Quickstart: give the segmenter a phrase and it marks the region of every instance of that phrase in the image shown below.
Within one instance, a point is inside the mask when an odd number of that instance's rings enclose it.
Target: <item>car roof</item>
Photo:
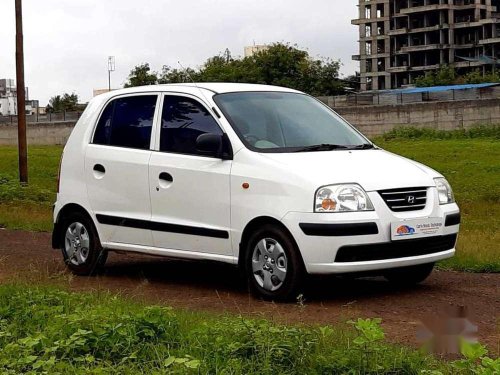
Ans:
[[[116,90],[97,96],[102,100],[104,100],[118,95],[129,94],[153,92],[171,92],[186,93],[196,95],[200,93],[200,90],[204,91],[202,95],[219,94],[233,92],[253,92],[257,91],[272,92],[284,92],[299,93],[299,91],[283,87],[267,85],[240,83],[181,83],[177,84],[164,84],[158,85],[140,86]]]

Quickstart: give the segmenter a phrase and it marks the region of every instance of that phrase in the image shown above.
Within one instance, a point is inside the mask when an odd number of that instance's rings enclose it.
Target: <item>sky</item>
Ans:
[[[107,88],[107,56],[116,56],[116,71],[112,73],[112,88],[123,87],[131,68],[147,61],[155,71],[161,71],[163,64],[179,68],[179,62],[185,67],[199,67],[210,57],[222,53],[229,48],[233,57],[243,56],[244,46],[277,42],[289,42],[307,50],[313,58],[321,56],[342,60],[341,74],[348,75],[359,69],[357,63],[351,60],[351,56],[358,53],[357,29],[349,22],[357,16],[357,0],[140,0],[23,0],[25,66],[25,81],[29,89],[30,99],[39,99],[42,106],[46,105],[50,97],[67,92],[78,94],[81,103],[91,100],[93,89]],[[15,78],[15,21],[14,0],[0,0],[0,78]]]

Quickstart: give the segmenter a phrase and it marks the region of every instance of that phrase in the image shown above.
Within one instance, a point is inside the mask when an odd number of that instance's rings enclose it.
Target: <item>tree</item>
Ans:
[[[442,65],[437,71],[433,72],[429,72],[424,75],[416,79],[415,83],[417,87],[445,86],[454,84],[457,78],[457,76],[454,68],[447,65]]]
[[[158,80],[159,83],[173,83],[197,81],[202,82],[231,82],[268,84],[288,87],[304,91],[312,95],[334,95],[344,93],[344,84],[339,78],[340,61],[324,58],[311,58],[307,52],[289,44],[275,43],[265,50],[248,57],[236,59],[231,57],[230,52],[226,50],[224,54],[217,55],[210,58],[198,69],[188,68],[184,70],[180,70],[165,66]]]
[[[66,93],[62,95],[57,95],[53,97],[49,100],[49,103],[46,108],[47,112],[54,113],[62,112],[67,111],[67,112],[76,111],[79,109],[78,100],[78,95],[74,93],[70,94]]]
[[[357,92],[355,91],[360,91],[360,72],[356,72],[352,75],[350,75],[343,79],[343,81],[346,85],[345,90],[350,92],[352,91]]]
[[[462,83],[472,84],[489,83],[496,83],[500,82],[500,77],[499,73],[495,70],[489,73],[483,74],[481,70],[475,70],[468,73],[461,77]]]
[[[195,81],[199,81],[198,74],[194,69],[188,68],[184,70],[173,69],[167,65],[163,66],[161,74],[159,75],[158,82],[160,84],[179,83],[183,83]]]
[[[126,82],[125,87],[133,87],[138,86],[153,85],[158,83],[158,76],[156,72],[151,72],[151,67],[150,69],[149,63],[143,63],[133,68],[128,77],[128,81]]]
[[[484,74],[479,70],[475,70],[463,75],[458,75],[454,68],[444,64],[440,69],[434,72],[430,72],[416,79],[416,86],[420,87],[441,86],[445,85],[464,84],[494,83],[500,82],[500,76],[495,69],[490,73]]]

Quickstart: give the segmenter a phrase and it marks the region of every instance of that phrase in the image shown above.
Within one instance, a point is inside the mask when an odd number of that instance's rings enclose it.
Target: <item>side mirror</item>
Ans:
[[[219,156],[221,152],[222,148],[222,136],[210,133],[205,133],[197,137],[196,142],[196,146],[197,150],[203,153]]]
[[[197,137],[196,142],[196,149],[200,152],[204,154],[217,157],[223,160],[233,160],[233,154],[231,144],[228,137],[225,133],[222,136],[211,133],[205,133]]]

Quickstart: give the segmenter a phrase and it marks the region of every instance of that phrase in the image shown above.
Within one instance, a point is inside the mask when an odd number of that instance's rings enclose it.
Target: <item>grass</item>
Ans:
[[[377,144],[385,149],[418,161],[435,169],[444,175],[453,187],[456,199],[462,211],[462,222],[456,257],[441,263],[441,267],[467,271],[500,272],[500,140],[492,138],[459,139],[421,139],[381,138],[375,140]]]
[[[362,319],[336,327],[285,326],[266,320],[247,319],[233,316],[217,316],[204,313],[175,310],[165,307],[144,305],[106,293],[84,293],[74,294],[48,287],[35,288],[24,285],[0,285],[0,374],[38,373],[59,374],[161,374],[166,373],[189,374],[359,374],[467,374],[469,368],[480,371],[489,366],[491,371],[474,373],[492,373],[500,368],[500,361],[488,358],[483,347],[479,345],[464,346],[467,359],[446,363],[412,349],[387,344],[378,319]]]
[[[30,146],[28,155],[29,175],[29,186],[21,187],[18,182],[17,148],[8,146],[0,146],[0,225],[8,228],[41,231],[50,231],[52,227],[51,207],[56,198],[56,190],[57,176],[62,147],[58,146]]]
[[[426,129],[403,128],[386,134],[375,140],[378,145],[388,150],[419,161],[430,166],[445,175],[452,185],[463,215],[457,257],[442,263],[441,267],[464,271],[485,272],[500,272],[500,258],[499,254],[500,228],[500,127],[479,128],[467,131],[446,132]],[[20,187],[17,181],[17,151],[15,147],[2,146],[0,150],[0,226],[15,229],[24,229],[40,231],[50,231],[52,227],[51,206],[55,199],[57,171],[62,148],[57,146],[29,147],[30,183],[28,187]]]

